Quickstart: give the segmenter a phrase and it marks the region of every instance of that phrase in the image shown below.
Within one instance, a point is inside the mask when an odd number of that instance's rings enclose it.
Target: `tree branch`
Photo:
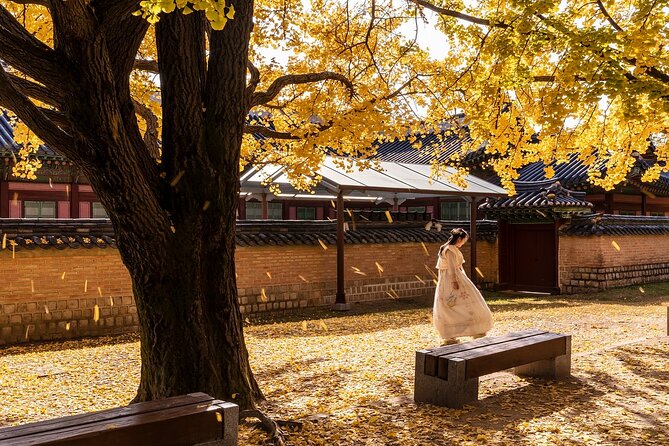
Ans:
[[[11,110],[41,139],[54,148],[66,148],[63,152],[68,152],[70,147],[74,147],[74,141],[72,137],[64,131],[55,123],[47,117],[47,113],[53,116],[58,112],[42,109],[36,106],[14,86],[4,69],[0,67],[0,105]]]
[[[48,7],[48,1],[46,0],[8,0],[13,3],[25,5],[36,5],[46,7]]]
[[[597,0],[597,4],[599,8],[602,13],[606,18],[610,25],[615,29],[620,32],[623,32],[623,30],[611,16],[608,12],[603,3],[601,0]]]
[[[258,68],[254,65],[252,61],[248,60],[247,63],[248,70],[250,74],[250,79],[247,85],[246,90],[246,96],[249,102],[250,102],[255,91],[260,81],[260,72]]]
[[[261,135],[268,138],[288,140],[298,140],[302,138],[292,134],[288,132],[282,132],[276,131],[264,126],[260,125],[245,125],[244,129],[244,133],[257,135]]]
[[[0,5],[0,58],[16,69],[26,74],[49,88],[62,91],[63,85],[69,84],[70,74],[60,65],[57,53],[26,30],[6,8]]]
[[[154,60],[146,59],[136,59],[134,62],[133,68],[138,70],[151,72],[155,73],[159,73],[159,69],[158,62]]]
[[[318,82],[328,80],[338,81],[348,88],[352,97],[355,93],[354,86],[345,76],[333,72],[325,71],[318,73],[296,74],[283,76],[276,79],[265,92],[257,92],[253,94],[250,105],[252,107],[264,104],[275,98],[286,86]]]
[[[160,158],[159,154],[160,154],[159,148],[158,119],[156,115],[146,106],[142,103],[133,99],[133,105],[134,103],[136,113],[146,122],[146,131],[144,135],[144,141],[151,155],[155,160]]]
[[[489,20],[469,15],[461,12],[440,7],[424,0],[409,0],[412,2],[427,9],[442,15],[464,20],[471,23],[487,26],[491,26],[505,29],[511,26],[502,22],[496,23]]]
[[[18,90],[25,95],[44,103],[58,108],[62,106],[62,101],[63,97],[58,92],[21,77],[8,73],[7,76]]]

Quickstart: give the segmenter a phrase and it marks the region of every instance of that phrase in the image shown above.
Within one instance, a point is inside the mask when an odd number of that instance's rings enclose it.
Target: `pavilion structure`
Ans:
[[[269,184],[276,184],[282,192],[277,196],[297,200],[336,200],[337,232],[337,288],[335,310],[348,310],[350,306],[346,299],[344,283],[344,259],[345,201],[355,201],[359,200],[377,203],[386,202],[392,204],[394,211],[403,201],[426,197],[458,197],[466,199],[470,205],[470,236],[471,240],[470,277],[475,278],[477,228],[476,223],[478,206],[482,199],[506,197],[506,191],[498,186],[470,175],[466,177],[467,186],[462,188],[442,177],[434,178],[430,165],[380,161],[361,169],[349,160],[327,156],[320,170],[314,173],[314,177],[319,176],[321,180],[310,193],[297,190],[292,186],[283,168],[276,165],[254,166],[241,175],[241,196],[246,197],[256,197],[261,200],[263,212],[266,216],[267,201],[272,195],[269,189]],[[454,174],[454,170],[447,170],[447,175]]]

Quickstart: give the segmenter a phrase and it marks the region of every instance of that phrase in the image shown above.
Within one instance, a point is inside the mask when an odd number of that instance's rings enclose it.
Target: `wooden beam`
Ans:
[[[346,302],[345,285],[344,256],[344,206],[343,191],[339,190],[337,197],[336,207],[337,219],[337,256],[336,260],[337,280],[337,288],[335,304],[333,309],[339,311],[345,311],[350,310],[350,304]]]
[[[9,218],[9,203],[10,199],[9,197],[8,182],[6,178],[5,179],[3,174],[0,178],[0,218]]]
[[[475,283],[479,280],[476,273],[477,259],[477,219],[478,201],[476,197],[472,196],[470,203],[470,279]]]

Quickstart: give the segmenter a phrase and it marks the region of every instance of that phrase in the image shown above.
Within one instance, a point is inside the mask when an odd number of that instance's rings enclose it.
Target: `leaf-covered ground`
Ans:
[[[482,378],[479,401],[460,411],[412,403],[414,350],[437,345],[439,340],[429,321],[429,300],[401,300],[356,305],[353,312],[338,316],[318,309],[271,321],[252,321],[246,330],[252,365],[268,400],[262,407],[278,419],[304,420],[302,431],[288,433],[288,442],[294,445],[434,445],[465,444],[585,445],[596,444],[669,444],[669,340],[666,336],[667,298],[633,289],[596,296],[598,301],[573,297],[497,298],[489,301],[496,323],[491,335],[527,328],[538,328],[573,334],[572,379],[566,382],[521,379],[504,372]],[[128,404],[136,389],[139,372],[139,347],[134,337],[97,339],[16,347],[0,350],[0,427]],[[246,425],[240,431],[240,444],[261,444],[265,434]]]

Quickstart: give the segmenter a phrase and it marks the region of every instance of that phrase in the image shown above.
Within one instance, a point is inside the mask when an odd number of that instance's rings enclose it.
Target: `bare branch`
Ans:
[[[137,114],[146,122],[146,131],[144,135],[144,141],[151,155],[154,159],[158,159],[160,154],[159,150],[158,117],[145,105],[139,101],[133,99],[133,103]]]
[[[0,59],[46,86],[53,89],[62,90],[63,86],[69,83],[69,74],[61,65],[55,51],[50,48],[26,30],[6,8],[0,5]]]
[[[260,125],[245,125],[244,129],[244,133],[250,134],[261,135],[268,138],[290,140],[297,140],[302,139],[298,136],[294,135],[288,132],[282,132],[276,131],[264,126]]]
[[[53,117],[57,116],[58,112],[39,108],[35,105],[15,87],[7,75],[6,71],[0,67],[0,105],[13,111],[35,134],[49,145],[55,148],[69,148],[64,150],[67,152],[70,147],[74,147],[74,141],[72,137],[64,131],[52,120],[46,115],[49,114]]]
[[[61,107],[63,98],[58,92],[39,84],[12,74],[7,73],[7,76],[18,90],[25,95],[44,103],[56,107]]]
[[[46,7],[48,7],[48,3],[47,0],[8,0],[13,3],[25,5],[36,5]]]
[[[491,26],[505,29],[511,26],[502,22],[496,23],[489,20],[469,15],[461,12],[440,7],[424,0],[409,0],[412,2],[427,9],[442,15],[464,20],[471,23],[487,26]]]
[[[250,101],[260,81],[260,72],[258,68],[254,65],[252,61],[248,60],[247,63],[248,70],[251,76],[246,88],[246,95],[249,100]]]
[[[252,97],[250,105],[251,108],[255,106],[265,104],[275,98],[285,86],[312,83],[328,80],[338,81],[347,87],[352,97],[355,93],[354,86],[345,76],[333,72],[325,71],[318,73],[298,74],[282,76],[276,79],[265,92],[256,92]]]
[[[623,32],[623,30],[618,24],[611,16],[608,12],[603,3],[601,0],[597,0],[597,4],[599,8],[602,13],[606,18],[610,25],[615,29],[620,32]]]
[[[159,73],[159,69],[158,62],[154,60],[146,59],[136,59],[134,62],[133,68],[138,70],[151,72],[155,73]]]

